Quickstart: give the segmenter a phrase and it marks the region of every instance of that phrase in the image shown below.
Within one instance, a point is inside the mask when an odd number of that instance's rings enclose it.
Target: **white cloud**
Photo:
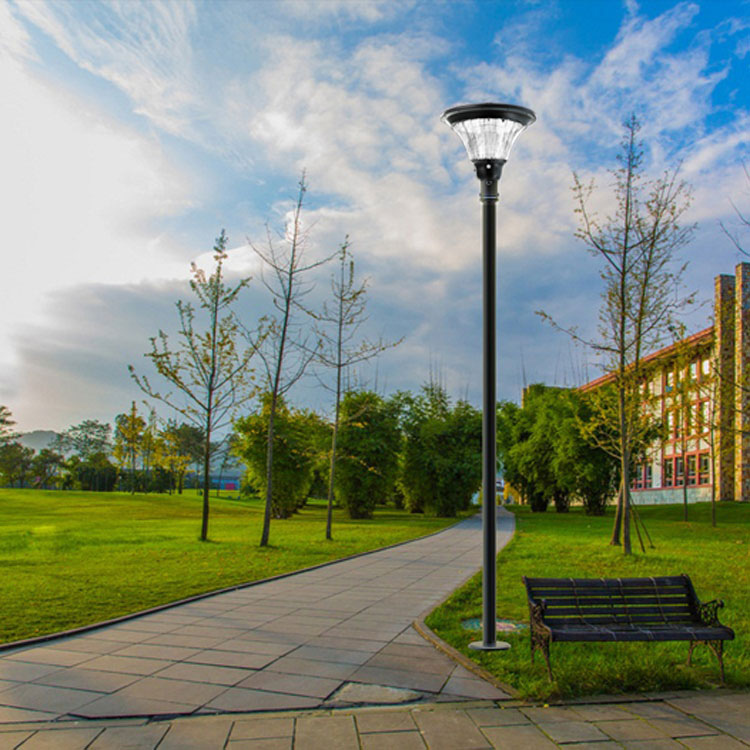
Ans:
[[[25,69],[20,58],[0,55],[0,87],[4,95],[3,116],[0,120],[0,203],[3,207],[3,294],[0,298],[0,362],[5,366],[16,361],[11,337],[19,334],[27,323],[39,323],[45,316],[45,299],[52,290],[82,282],[129,283],[148,277],[184,275],[186,268],[175,260],[171,241],[158,230],[156,222],[184,211],[197,193],[192,179],[166,162],[158,143],[111,121],[91,104],[45,82]]]

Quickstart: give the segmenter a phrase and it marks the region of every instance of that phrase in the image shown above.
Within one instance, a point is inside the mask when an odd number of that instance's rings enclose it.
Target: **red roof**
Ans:
[[[647,364],[654,361],[667,358],[674,353],[679,345],[687,345],[694,348],[710,343],[713,338],[714,327],[711,326],[707,328],[668,346],[662,348],[644,357],[640,361],[641,365]],[[579,387],[579,391],[586,391],[591,390],[614,380],[615,374],[610,372]]]

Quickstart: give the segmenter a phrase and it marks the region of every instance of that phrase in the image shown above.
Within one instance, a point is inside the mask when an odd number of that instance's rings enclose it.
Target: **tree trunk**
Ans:
[[[272,499],[273,479],[272,475],[273,457],[274,423],[276,403],[276,394],[273,393],[269,417],[267,444],[266,467],[266,491],[264,515],[263,527],[260,545],[262,547],[268,546],[269,541]]]

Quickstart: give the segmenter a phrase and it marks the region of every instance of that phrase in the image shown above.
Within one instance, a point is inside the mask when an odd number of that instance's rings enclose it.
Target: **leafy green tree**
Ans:
[[[82,460],[75,465],[77,483],[83,491],[110,492],[114,490],[118,475],[118,468],[109,461],[108,453],[101,451],[89,453],[84,460]]]
[[[391,493],[396,477],[400,437],[396,407],[372,391],[346,392],[341,402],[338,444],[339,456],[335,487],[338,498],[346,508],[350,518],[371,518],[377,502],[384,502]]]
[[[55,480],[61,467],[63,466],[65,460],[63,455],[49,448],[42,448],[33,458],[31,465],[31,472],[34,478],[34,482],[36,486],[43,489],[47,489],[49,484]]]
[[[227,257],[227,237],[223,229],[214,246],[215,270],[209,275],[193,263],[190,286],[206,319],[206,328],[201,331],[196,326],[196,310],[191,303],[176,302],[179,319],[178,342],[174,347],[162,329],[151,341],[151,351],[145,354],[161,377],[180,394],[155,390],[147,377],[138,375],[131,364],[128,369],[138,386],[150,397],[165,403],[203,432],[203,505],[200,540],[208,539],[210,473],[212,438],[216,432],[229,425],[240,407],[255,394],[249,362],[257,350],[259,331],[248,336],[249,345],[242,349],[238,344],[240,326],[232,307],[239,294],[251,282],[248,276],[233,286],[226,285],[223,264]]]
[[[283,397],[277,397],[275,404],[275,415],[272,475],[267,475],[267,448],[268,424],[271,417],[273,394],[265,393],[262,397],[261,413],[247,415],[236,420],[234,424],[235,438],[233,449],[246,466],[247,480],[267,497],[267,491],[271,488],[271,510],[273,517],[279,519],[288,518],[305,503],[312,480],[312,474],[315,461],[315,452],[311,437],[310,423],[316,418],[309,413],[288,407]]]
[[[23,488],[30,473],[34,456],[34,451],[18,442],[14,441],[0,445],[0,475],[5,483],[12,486],[17,483],[20,488]]]
[[[399,394],[398,399],[401,409],[401,424],[404,436],[404,444],[400,469],[399,484],[404,496],[406,507],[412,512],[425,512],[446,517],[455,516],[459,510],[468,508],[472,497],[481,485],[481,413],[465,401],[458,401],[453,408],[444,387],[431,383],[422,387],[422,392],[415,397],[410,394]]]
[[[18,436],[12,429],[15,422],[9,409],[5,405],[0,405],[0,447],[16,439]]]
[[[118,415],[115,419],[115,435],[114,456],[121,468],[127,468],[129,472],[131,494],[135,494],[137,479],[137,460],[142,451],[143,434],[146,428],[146,420],[138,414],[136,403],[132,401],[130,412]]]
[[[60,443],[67,450],[71,450],[84,461],[93,455],[99,453],[108,453],[111,449],[111,425],[96,420],[88,419],[65,430],[60,437]]]

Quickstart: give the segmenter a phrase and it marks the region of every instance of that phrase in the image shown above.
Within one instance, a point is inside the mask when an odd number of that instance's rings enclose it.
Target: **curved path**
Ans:
[[[480,568],[482,561],[481,519],[477,516],[431,536],[391,548],[143,616],[89,632],[7,652],[0,657],[0,724],[141,717],[170,717],[196,714],[301,709],[422,700],[508,699],[508,695],[463,669],[423,640],[411,627],[412,621],[431,608]],[[498,550],[512,537],[515,517],[501,509],[498,514]]]

